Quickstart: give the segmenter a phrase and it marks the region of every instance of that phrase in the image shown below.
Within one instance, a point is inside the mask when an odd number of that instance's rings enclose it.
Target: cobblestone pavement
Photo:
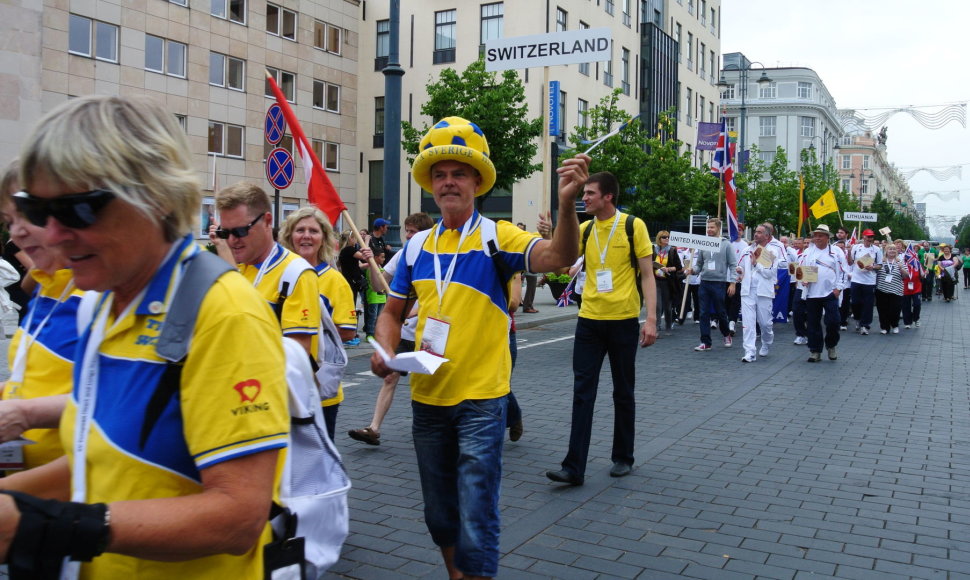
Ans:
[[[970,291],[955,303],[924,303],[922,327],[892,335],[843,333],[838,361],[807,364],[807,348],[793,345],[791,325],[776,324],[776,342],[770,354],[753,364],[740,364],[740,335],[732,349],[722,348],[716,330],[714,351],[694,353],[699,328],[689,321],[637,356],[638,425],[635,472],[622,480],[608,477],[612,419],[608,364],[604,367],[585,486],[567,488],[547,481],[544,471],[558,468],[568,442],[571,396],[571,358],[574,309],[557,310],[540,288],[539,314],[519,316],[519,358],[512,384],[524,411],[525,433],[518,443],[506,443],[501,501],[502,523],[500,577],[518,579],[549,578],[939,578],[970,577],[970,362],[966,329],[970,320]],[[345,431],[368,424],[380,381],[367,372],[367,350],[355,348],[338,420],[337,442],[355,484],[351,494],[351,534],[328,578],[447,578],[423,522],[421,496],[410,437],[410,409],[404,380],[382,430],[382,444],[376,448],[349,440]]]

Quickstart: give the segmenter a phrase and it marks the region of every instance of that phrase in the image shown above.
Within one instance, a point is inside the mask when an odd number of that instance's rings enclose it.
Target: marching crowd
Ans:
[[[27,269],[23,314],[9,354],[11,372],[0,403],[0,438],[8,442],[23,434],[36,442],[5,457],[16,469],[0,480],[0,556],[14,578],[264,578],[295,564],[280,550],[267,516],[278,497],[281,459],[290,442],[285,344],[313,363],[321,363],[322,320],[329,319],[344,345],[358,345],[358,298],[364,315],[364,336],[390,354],[424,350],[447,360],[435,373],[410,376],[412,431],[428,529],[451,579],[489,578],[498,574],[502,453],[506,429],[515,440],[522,432],[521,413],[510,386],[515,353],[514,311],[535,312],[532,299],[536,274],[569,269],[581,298],[575,331],[571,425],[561,468],[545,473],[552,482],[583,486],[601,367],[609,356],[615,412],[610,477],[625,477],[635,468],[635,355],[691,316],[700,329],[699,353],[712,350],[714,328],[729,348],[740,324],[745,364],[771,354],[779,295],[787,296],[780,313],[793,316],[797,344],[807,344],[810,362],[836,358],[840,331],[869,334],[876,307],[882,335],[920,326],[920,300],[932,300],[934,285],[947,303],[955,298],[960,268],[970,289],[970,253],[888,240],[879,244],[867,229],[857,244],[844,228],[817,227],[809,239],[780,239],[771,223],[755,225],[751,241],[721,239],[718,249],[694,252],[672,247],[666,230],[651,241],[645,222],[618,209],[622,187],[611,173],[589,173],[590,157],[580,153],[557,168],[559,208],[557,227],[540,215],[538,233],[488,218],[475,209],[475,198],[489,191],[497,180],[486,137],[476,124],[456,116],[441,120],[423,137],[411,170],[416,183],[432,194],[442,218],[415,213],[403,222],[408,244],[391,256],[384,237],[391,223],[378,218],[363,246],[335,233],[326,214],[311,206],[289,215],[275,236],[270,198],[257,184],[237,183],[215,192],[216,219],[209,227],[210,256],[192,235],[202,196],[184,133],[165,108],[149,99],[93,96],[73,99],[52,110],[25,140],[22,157],[7,168],[0,186],[0,214],[11,236],[4,255]],[[370,369],[384,380],[370,425],[347,433],[356,440],[375,445],[402,371],[375,351]],[[208,287],[182,288],[197,264],[216,261],[223,272]],[[339,388],[319,402],[331,441],[344,392]],[[185,294],[195,291],[199,308],[189,323],[175,315]],[[707,221],[707,236],[720,237],[723,224],[716,217]],[[579,197],[591,219],[580,225],[574,210]],[[167,358],[169,340],[184,344],[182,356]]]

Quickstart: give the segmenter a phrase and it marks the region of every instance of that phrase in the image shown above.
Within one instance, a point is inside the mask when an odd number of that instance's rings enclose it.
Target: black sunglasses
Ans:
[[[231,235],[237,238],[243,238],[248,236],[250,229],[260,221],[265,214],[259,214],[251,223],[246,226],[237,227],[224,229],[220,228],[215,231],[216,236],[222,239],[228,239]]]
[[[37,197],[22,190],[12,195],[15,208],[32,224],[41,227],[46,227],[48,218],[52,217],[66,227],[76,229],[84,229],[96,223],[98,214],[106,206],[116,197],[112,191],[100,189],[76,194],[71,194],[49,199]]]

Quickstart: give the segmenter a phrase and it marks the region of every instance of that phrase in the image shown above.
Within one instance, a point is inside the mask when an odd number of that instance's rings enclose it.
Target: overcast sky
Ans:
[[[722,0],[721,53],[741,52],[752,61],[763,63],[766,67],[799,66],[811,68],[819,75],[840,108],[874,109],[951,104],[970,100],[970,71],[966,65],[963,46],[970,32],[970,0],[817,0],[809,2],[778,0]],[[887,155],[900,169],[962,165],[962,177],[941,181],[922,171],[908,181],[918,201],[922,192],[960,192],[960,201],[941,202],[936,196],[927,196],[927,216],[958,216],[970,214],[970,131],[954,121],[937,130],[926,129],[906,113],[898,113],[885,123],[888,127]],[[872,116],[881,111],[861,111]],[[927,218],[933,234],[933,222]]]

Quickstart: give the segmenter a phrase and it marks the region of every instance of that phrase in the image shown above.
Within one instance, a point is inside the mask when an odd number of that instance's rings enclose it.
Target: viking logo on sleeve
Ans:
[[[261,392],[261,383],[255,379],[250,379],[238,383],[232,388],[239,393],[241,405],[231,410],[232,415],[242,415],[260,411],[267,411],[270,407],[268,402],[256,403],[256,400],[259,396]]]

